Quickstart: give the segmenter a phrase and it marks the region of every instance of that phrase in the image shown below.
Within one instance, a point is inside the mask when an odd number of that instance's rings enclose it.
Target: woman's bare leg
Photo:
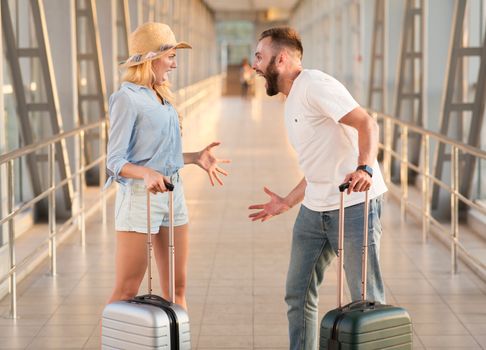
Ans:
[[[114,291],[107,303],[120,300],[127,300],[137,295],[141,283],[145,274],[147,266],[147,246],[146,244],[147,238],[146,234],[133,232],[117,231],[117,239],[116,258],[115,262],[116,266],[116,279]]]

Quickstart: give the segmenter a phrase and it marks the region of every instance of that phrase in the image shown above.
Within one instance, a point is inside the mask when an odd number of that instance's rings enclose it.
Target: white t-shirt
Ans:
[[[338,81],[332,77],[318,70],[303,70],[294,81],[285,103],[285,123],[290,141],[297,153],[300,166],[305,176],[307,183],[303,205],[314,211],[326,211],[339,209],[340,195],[338,187],[342,182],[346,175],[354,171],[358,165],[359,150],[358,145],[358,133],[356,129],[338,122],[342,117],[359,106],[345,87]],[[369,199],[375,198],[387,191],[377,160],[372,165],[373,171],[372,184],[369,194]],[[345,207],[364,202],[364,193],[354,192],[349,195],[345,195]]]

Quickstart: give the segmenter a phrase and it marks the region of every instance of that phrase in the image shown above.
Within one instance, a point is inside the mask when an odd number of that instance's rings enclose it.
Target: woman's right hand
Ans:
[[[170,183],[170,181],[161,174],[158,172],[152,169],[148,168],[147,167],[145,173],[143,177],[146,188],[153,194],[155,194],[158,192],[164,192],[168,191],[165,185],[165,182]]]

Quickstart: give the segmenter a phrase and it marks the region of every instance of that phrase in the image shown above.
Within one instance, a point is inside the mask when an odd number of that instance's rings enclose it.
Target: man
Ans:
[[[265,188],[271,200],[264,204],[252,205],[248,208],[260,210],[249,215],[251,219],[265,221],[284,212],[303,200],[294,226],[289,270],[287,276],[285,301],[288,305],[290,349],[317,349],[317,332],[318,288],[323,280],[325,270],[337,253],[338,233],[339,183],[350,182],[345,202],[346,211],[345,222],[345,266],[347,281],[353,301],[360,299],[361,277],[361,260],[364,212],[364,193],[358,193],[368,190],[370,199],[368,276],[367,287],[368,299],[384,302],[384,289],[379,264],[379,242],[381,234],[380,218],[382,194],[387,191],[377,161],[378,125],[358,104],[342,84],[332,77],[320,71],[303,69],[301,61],[303,53],[301,41],[296,31],[290,28],[280,27],[262,32],[256,51],[253,69],[266,79],[266,92],[271,96],[281,93],[287,96],[285,104],[285,122],[289,138],[296,151],[304,177],[287,196],[282,197]]]

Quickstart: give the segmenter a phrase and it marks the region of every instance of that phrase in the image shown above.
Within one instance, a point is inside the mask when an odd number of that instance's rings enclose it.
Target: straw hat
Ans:
[[[129,41],[129,53],[130,57],[125,61],[121,63],[122,66],[127,67],[131,67],[162,56],[167,53],[172,49],[193,48],[187,42],[177,42],[174,34],[168,25],[161,23],[151,22],[143,24],[136,28],[136,30],[130,34]]]

